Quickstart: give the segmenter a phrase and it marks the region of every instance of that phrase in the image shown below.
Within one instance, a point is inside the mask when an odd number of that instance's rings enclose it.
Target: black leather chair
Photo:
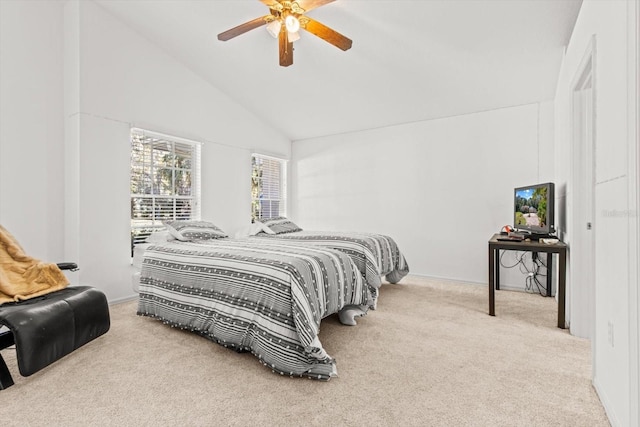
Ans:
[[[106,333],[110,327],[110,317],[106,296],[100,291],[87,285],[77,287],[69,287],[38,297],[14,303],[7,303],[0,305],[0,326],[5,326],[10,330],[0,333],[0,349],[15,345],[16,355],[20,374],[26,378],[96,338]],[[6,363],[0,354],[0,390],[6,389],[14,384]],[[57,264],[61,269],[68,270],[78,269],[74,263]]]

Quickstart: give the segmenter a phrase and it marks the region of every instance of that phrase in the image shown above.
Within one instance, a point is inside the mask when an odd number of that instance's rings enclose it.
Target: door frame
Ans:
[[[634,140],[630,141],[629,172],[633,175],[629,181],[629,209],[630,207],[629,224],[630,230],[635,229],[635,233],[630,232],[630,238],[636,240],[630,242],[630,247],[629,316],[629,332],[630,388],[629,399],[631,411],[630,420],[630,425],[640,425],[640,404],[634,407],[633,403],[640,401],[640,312],[640,263],[638,259],[640,252],[640,116],[640,46],[640,5],[636,2],[631,2],[628,7],[634,7],[636,11],[632,11],[629,25],[634,33],[628,52],[630,56],[629,66],[633,71],[628,73],[629,77],[630,92],[636,97],[629,104],[629,135]]]
[[[593,355],[595,340],[595,242],[596,238],[595,229],[595,158],[596,122],[595,118],[596,104],[596,36],[593,34],[577,69],[570,87],[571,111],[571,194],[572,210],[570,214],[570,232],[573,254],[580,254],[571,257],[570,328],[572,334],[591,340]],[[590,89],[590,95],[584,96],[585,89]],[[587,222],[591,224],[591,230],[586,229]],[[597,368],[593,365],[593,375]]]

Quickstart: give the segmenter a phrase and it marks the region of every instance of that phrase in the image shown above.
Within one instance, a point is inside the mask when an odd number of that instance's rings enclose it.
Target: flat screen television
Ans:
[[[514,189],[514,227],[516,230],[528,233],[534,236],[543,237],[554,233],[554,183],[545,183],[519,187]]]

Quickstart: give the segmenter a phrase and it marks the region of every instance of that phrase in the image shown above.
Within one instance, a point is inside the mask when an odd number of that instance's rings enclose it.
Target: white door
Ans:
[[[594,211],[594,147],[593,62],[593,50],[589,49],[575,80],[573,98],[573,152],[572,199],[573,205],[571,239],[571,266],[570,329],[572,334],[584,338],[592,339],[594,334],[595,300],[594,266],[595,252],[594,230],[596,226]]]

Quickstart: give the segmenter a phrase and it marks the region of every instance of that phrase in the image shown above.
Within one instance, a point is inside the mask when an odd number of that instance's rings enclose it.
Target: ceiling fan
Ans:
[[[344,51],[350,49],[353,41],[332,29],[304,15],[308,11],[332,2],[336,0],[299,0],[295,1],[275,0],[258,0],[270,8],[270,14],[260,17],[218,34],[218,40],[226,41],[259,27],[266,25],[269,32],[272,36],[279,39],[279,65],[286,67],[293,64],[293,42],[300,38],[298,31],[303,29],[311,33]]]

